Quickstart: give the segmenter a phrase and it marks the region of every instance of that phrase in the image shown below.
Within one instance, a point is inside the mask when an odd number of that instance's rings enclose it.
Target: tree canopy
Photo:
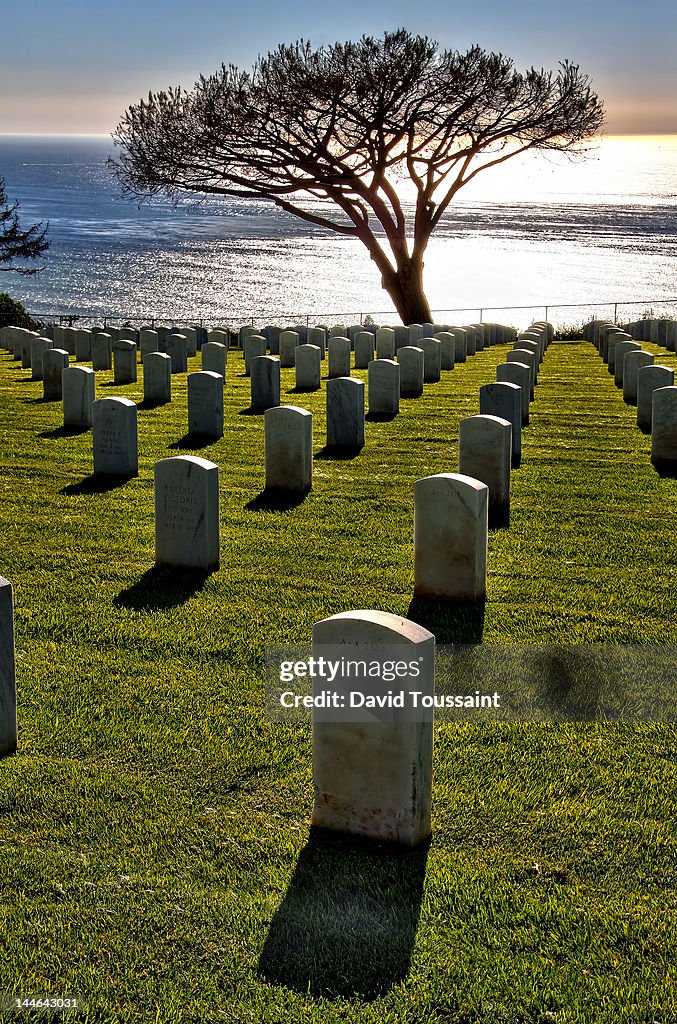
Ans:
[[[19,208],[18,200],[10,204],[7,197],[4,178],[0,177],[0,271],[13,271],[22,275],[34,275],[44,268],[21,265],[25,262],[37,259],[49,248],[50,243],[46,236],[48,227],[39,222],[24,230],[21,229],[18,212]]]
[[[431,314],[423,287],[423,257],[428,241],[458,191],[482,171],[527,150],[578,151],[581,143],[600,130],[604,107],[577,66],[565,60],[556,72],[535,69],[519,72],[509,58],[474,46],[464,53],[440,49],[435,41],[400,30],[314,50],[306,40],[283,46],[258,61],[250,73],[224,64],[214,75],[201,77],[190,92],[179,87],[156,93],[128,108],[112,137],[122,152],[113,166],[126,194],[142,199],[166,192],[175,197],[200,194],[265,198],[306,221],[359,239],[367,248],[403,322],[428,322]],[[415,202],[410,206],[403,202],[397,184],[404,177],[413,184]]]

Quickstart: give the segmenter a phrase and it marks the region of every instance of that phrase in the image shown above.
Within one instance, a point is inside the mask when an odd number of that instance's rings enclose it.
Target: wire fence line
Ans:
[[[431,310],[436,323],[469,323],[493,322],[521,328],[536,320],[550,321],[556,327],[582,324],[591,320],[609,320],[615,323],[648,318],[673,318],[677,316],[677,297],[585,303],[550,303],[516,306],[473,306]],[[344,324],[387,323],[400,322],[394,311],[350,311],[339,312],[295,313],[231,313],[198,317],[178,317],[156,313],[141,313],[125,314],[117,313],[57,311],[31,314],[38,322],[66,324],[70,326],[91,324],[141,326],[173,325],[177,323],[190,324],[200,327],[220,327],[231,330],[241,326],[269,324],[284,326],[297,324],[306,326]]]

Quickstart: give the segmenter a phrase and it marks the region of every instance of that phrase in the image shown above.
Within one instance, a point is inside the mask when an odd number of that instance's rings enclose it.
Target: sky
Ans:
[[[337,3],[273,0],[195,0],[194,4],[172,0],[118,0],[106,4],[84,0],[34,0],[29,4],[11,0],[2,12],[3,52],[0,67],[0,133],[112,133],[125,109],[147,93],[178,85],[190,88],[199,75],[213,73],[223,62],[246,68],[280,43],[305,38],[317,46],[402,27],[435,38],[442,47],[464,51],[473,44],[511,56],[517,67],[556,68],[561,59],[570,59],[591,77],[593,87],[606,104],[606,134],[677,133],[677,4],[672,0],[569,0],[565,3],[548,0],[426,0],[425,4],[407,0],[341,0]]]

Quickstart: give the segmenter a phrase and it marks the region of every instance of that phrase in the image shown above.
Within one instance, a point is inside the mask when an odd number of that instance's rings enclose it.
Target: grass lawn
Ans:
[[[91,487],[91,433],[63,434],[60,403],[42,403],[42,387],[4,353],[0,358],[0,573],[14,585],[20,744],[18,755],[0,761],[0,993],[81,996],[80,1021],[354,1022],[358,1024],[673,1024],[677,1021],[676,748],[672,725],[549,724],[535,725],[440,724],[436,730],[432,845],[404,853],[309,835],[312,777],[309,727],[267,724],[264,714],[263,644],[309,641],[314,621],[346,609],[376,608],[407,616],[413,592],[413,484],[420,476],[457,469],[458,421],[479,411],[478,387],[491,381],[507,349],[497,345],[456,368],[417,399],[405,400],[395,421],[367,423],[366,448],[354,459],[324,458],[324,393],[294,395],[293,371],[283,370],[282,399],[315,413],[315,488],[301,504],[283,511],[263,507],[263,416],[246,415],[250,391],[239,352],[229,354],[225,437],[196,450],[187,435],[186,377],[174,377],[172,405],[139,412],[140,476],[108,490]],[[514,471],[511,526],[490,533],[488,595],[483,624],[450,610],[428,624],[441,642],[482,637],[487,643],[674,643],[677,639],[677,480],[659,477],[649,461],[650,444],[591,344],[551,344],[541,368],[520,470]],[[216,461],[221,472],[222,568],[198,586],[175,572],[159,587],[154,573],[152,463],[186,451]],[[121,394],[140,402],[143,385],[113,386],[111,374],[97,373],[97,397]],[[676,356],[645,342],[658,361],[676,366]]]

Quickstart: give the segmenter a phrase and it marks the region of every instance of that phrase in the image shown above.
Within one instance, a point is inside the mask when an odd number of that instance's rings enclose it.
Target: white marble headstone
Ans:
[[[155,538],[156,564],[208,571],[219,568],[219,469],[213,462],[194,456],[180,456],[157,461],[154,467],[155,517]]]

